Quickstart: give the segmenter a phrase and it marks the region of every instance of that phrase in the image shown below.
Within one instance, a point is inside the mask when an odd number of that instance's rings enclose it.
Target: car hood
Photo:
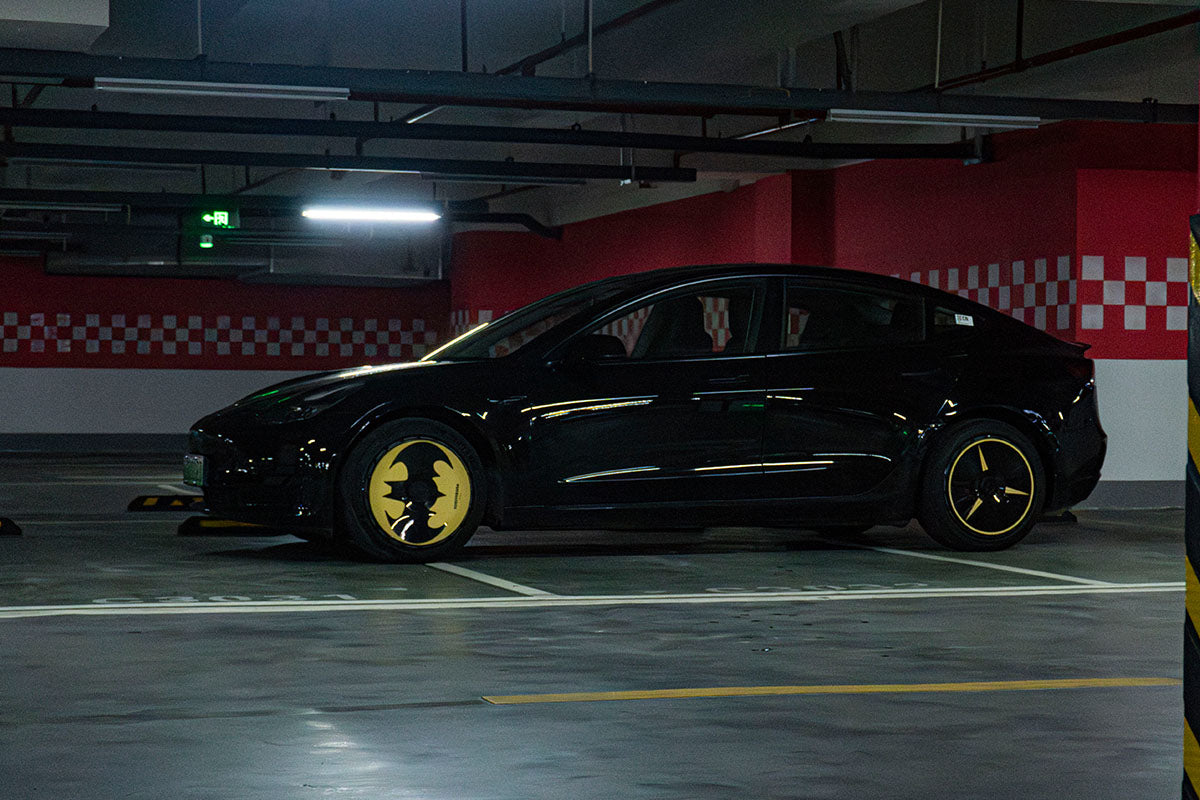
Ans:
[[[234,403],[233,407],[239,408],[265,401],[274,402],[284,398],[293,397],[325,388],[334,388],[339,384],[346,384],[356,381],[377,381],[384,377],[399,373],[410,373],[439,366],[439,362],[424,362],[418,361],[313,373],[277,383],[256,391]]]

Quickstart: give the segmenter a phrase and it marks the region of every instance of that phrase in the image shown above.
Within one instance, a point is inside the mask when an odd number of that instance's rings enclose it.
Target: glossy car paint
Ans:
[[[664,270],[605,281],[607,300],[558,324],[509,356],[468,361],[437,360],[319,374],[271,387],[199,421],[192,429],[189,451],[207,458],[205,496],[210,512],[221,517],[314,529],[335,527],[338,471],[358,439],[384,421],[415,417],[449,424],[471,442],[485,465],[488,503],[483,523],[496,528],[559,526],[591,527],[698,526],[724,523],[809,525],[903,523],[913,516],[924,458],[942,430],[963,419],[992,418],[1012,424],[1034,441],[1046,469],[1048,510],[1066,507],[1086,497],[1098,480],[1106,443],[1096,413],[1092,368],[1082,350],[967,300],[908,282],[842,270],[749,264]],[[731,281],[755,289],[754,334],[744,353],[667,358],[572,360],[572,344],[602,321],[679,286],[721,286]],[[861,346],[780,353],[785,290],[791,285],[822,286],[907,298],[924,310],[922,341],[883,347]],[[932,333],[934,307],[970,318],[972,325],[940,338]],[[299,411],[288,404],[325,393]]]

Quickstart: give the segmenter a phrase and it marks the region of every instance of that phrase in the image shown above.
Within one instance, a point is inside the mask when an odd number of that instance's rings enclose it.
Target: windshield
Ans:
[[[602,281],[562,292],[535,302],[503,316],[493,322],[481,324],[423,357],[421,361],[470,360],[498,358],[513,354],[547,331],[592,306],[618,293],[622,289],[612,281]]]

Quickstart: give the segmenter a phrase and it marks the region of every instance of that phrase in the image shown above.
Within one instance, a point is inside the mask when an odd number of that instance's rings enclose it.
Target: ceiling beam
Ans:
[[[531,128],[504,126],[424,124],[413,125],[391,122],[149,114],[0,107],[0,125],[16,128],[56,128],[82,130],[124,130],[288,136],[339,137],[371,139],[458,141],[540,144],[717,153],[813,159],[919,158],[964,158],[972,156],[972,143],[843,143],[757,140],[557,128]]]
[[[419,174],[430,177],[489,179],[501,184],[507,179],[629,180],[655,182],[695,182],[697,170],[689,168],[573,163],[556,163],[343,155],[148,148],[2,142],[0,146],[0,158],[52,159],[64,163],[117,165],[134,164],[191,164],[249,166],[313,169],[336,171],[370,171]]]
[[[49,82],[90,89],[95,78],[102,77],[288,86],[349,88],[351,99],[389,102],[683,115],[739,114],[750,115],[811,114],[813,109],[845,108],[941,113],[1035,116],[1048,120],[1073,119],[1189,123],[1197,122],[1197,105],[975,95],[956,95],[934,92],[868,92],[744,85],[702,84],[499,75],[439,71],[387,70],[269,64],[104,56],[70,52],[0,48],[0,75],[21,83]]]

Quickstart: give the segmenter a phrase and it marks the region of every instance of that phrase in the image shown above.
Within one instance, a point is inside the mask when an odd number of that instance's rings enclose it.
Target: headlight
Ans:
[[[305,420],[325,411],[340,402],[359,389],[361,384],[351,383],[322,388],[303,394],[282,398],[258,411],[256,415],[259,421],[269,424],[279,424]]]

